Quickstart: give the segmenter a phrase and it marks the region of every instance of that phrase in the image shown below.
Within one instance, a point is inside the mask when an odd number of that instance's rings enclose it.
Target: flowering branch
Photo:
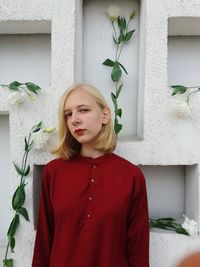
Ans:
[[[10,247],[10,249],[12,253],[14,252],[15,244],[15,235],[20,223],[20,216],[23,216],[29,222],[29,218],[28,213],[25,207],[23,207],[26,197],[25,188],[26,184],[25,181],[25,177],[29,174],[30,170],[30,165],[27,166],[27,161],[28,155],[31,150],[33,146],[32,134],[37,132],[41,129],[42,125],[42,122],[39,122],[38,124],[32,127],[28,135],[28,137],[25,137],[24,142],[24,153],[21,166],[20,168],[17,164],[13,163],[15,168],[15,169],[20,176],[20,181],[19,185],[15,191],[13,196],[12,199],[12,207],[15,212],[14,216],[10,224],[7,234],[8,241],[4,259],[3,262],[3,267],[13,267],[13,259],[8,259],[8,251]]]
[[[116,6],[111,6],[107,11],[110,20],[112,25],[113,31],[113,40],[116,46],[115,60],[107,59],[101,64],[111,67],[112,67],[111,76],[112,81],[115,83],[115,93],[111,92],[111,98],[114,105],[114,111],[115,115],[114,120],[114,125],[115,133],[118,134],[121,130],[123,125],[119,123],[118,118],[119,117],[121,118],[122,114],[122,110],[118,105],[118,98],[120,94],[121,90],[124,84],[120,81],[122,76],[122,71],[123,71],[127,74],[128,74],[125,68],[119,61],[124,45],[132,38],[133,34],[135,31],[135,29],[129,31],[129,25],[130,21],[134,19],[135,15],[135,11],[133,11],[130,15],[128,22],[127,21],[125,17],[121,17],[119,14],[119,8]],[[117,24],[118,29],[117,31],[116,26]]]
[[[0,84],[0,86],[7,88],[8,88],[10,93],[8,97],[8,101],[12,104],[18,104],[22,102],[24,102],[25,98],[28,97],[28,99],[34,101],[35,99],[34,93],[36,96],[41,89],[39,86],[31,82],[21,83],[17,81],[14,81],[9,84]]]
[[[170,86],[173,90],[172,94],[170,95],[174,96],[178,94],[182,94],[181,95],[186,93],[187,94],[184,101],[179,102],[176,107],[176,112],[179,117],[183,117],[189,114],[190,110],[189,106],[190,96],[195,93],[200,92],[200,86],[192,86],[188,87],[181,85],[172,85],[174,86]],[[193,91],[189,93],[188,92],[192,89],[197,89]]]

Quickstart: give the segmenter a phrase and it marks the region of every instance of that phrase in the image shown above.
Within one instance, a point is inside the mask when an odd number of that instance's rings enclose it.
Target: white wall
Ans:
[[[200,67],[200,63],[199,59],[200,57],[200,36],[170,36],[168,39],[168,79],[169,85],[182,84],[186,86],[200,86],[200,77],[199,73]]]
[[[39,84],[42,86],[50,86],[51,82],[51,59],[50,48],[51,42],[49,34],[11,34],[7,35],[2,33],[1,38],[1,46],[0,53],[1,63],[3,66],[0,73],[0,77],[1,83],[7,84],[11,81],[16,80],[20,82],[33,81],[37,84]]]
[[[0,115],[0,167],[1,171],[0,184],[0,219],[1,217],[0,224],[0,246],[6,246],[7,238],[6,234],[7,232],[8,227],[10,223],[11,215],[11,203],[9,203],[10,195],[11,178],[10,171],[10,165],[11,167],[10,158],[10,141],[9,120],[9,116],[7,115]]]

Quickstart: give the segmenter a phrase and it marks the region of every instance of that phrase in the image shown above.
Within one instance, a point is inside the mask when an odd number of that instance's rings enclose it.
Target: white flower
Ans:
[[[117,6],[110,6],[106,11],[106,12],[112,21],[115,21],[120,14],[120,8]]]
[[[197,235],[198,233],[198,224],[195,220],[191,219],[191,221],[187,216],[183,215],[185,218],[185,220],[183,224],[182,225],[183,228],[192,236]]]
[[[8,101],[11,105],[23,103],[25,100],[25,94],[21,92],[17,91],[10,91],[9,89],[8,100]]]
[[[40,150],[45,149],[48,143],[50,137],[48,133],[47,133],[42,130],[39,131],[35,133],[33,133],[33,140],[35,149]]]
[[[190,109],[188,103],[186,101],[176,100],[178,101],[174,101],[174,114],[175,112],[176,116],[181,117],[187,117],[190,113]]]

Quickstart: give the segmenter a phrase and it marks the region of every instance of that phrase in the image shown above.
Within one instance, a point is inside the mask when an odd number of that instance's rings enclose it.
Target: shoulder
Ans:
[[[44,171],[49,173],[53,173],[59,169],[65,167],[66,165],[67,167],[70,162],[70,160],[66,160],[61,158],[56,158],[46,163],[44,167]]]
[[[57,166],[61,164],[63,164],[61,163],[65,160],[61,158],[56,158],[46,163],[45,167],[50,168],[56,167]]]
[[[141,184],[145,184],[145,178],[143,173],[140,168],[131,162],[124,158],[119,156],[120,155],[112,154],[113,160],[112,162],[114,163],[115,172],[120,173],[128,179],[128,176],[130,180],[135,183],[135,182]]]
[[[141,172],[140,168],[126,159],[120,156],[113,153],[112,154],[112,161],[116,163],[115,164],[121,168],[126,169],[129,171],[132,171],[136,173],[140,173]]]

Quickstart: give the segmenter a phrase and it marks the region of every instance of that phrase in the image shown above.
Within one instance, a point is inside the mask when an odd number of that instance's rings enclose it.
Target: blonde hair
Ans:
[[[73,85],[66,90],[62,96],[60,100],[59,107],[59,119],[58,136],[58,140],[56,148],[52,152],[59,157],[64,159],[68,159],[72,158],[76,154],[80,153],[81,145],[71,134],[67,126],[64,111],[65,104],[67,99],[72,92],[78,89],[80,89],[92,96],[100,107],[102,109],[106,108],[110,109],[107,103],[101,93],[94,87],[90,85],[84,84],[76,84],[78,85]],[[105,153],[112,153],[116,146],[116,137],[113,126],[111,117],[107,124],[103,125],[101,130],[96,141],[96,144],[94,148]]]

